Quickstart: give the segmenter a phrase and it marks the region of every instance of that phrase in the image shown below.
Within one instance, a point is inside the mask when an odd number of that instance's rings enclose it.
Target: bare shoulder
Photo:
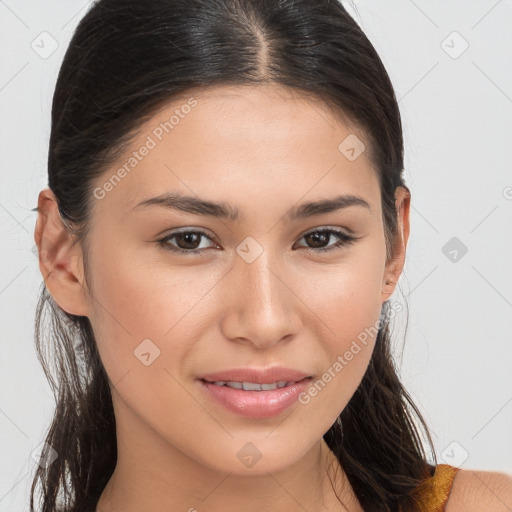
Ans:
[[[484,510],[490,512],[510,512],[512,509],[512,475],[502,472],[464,469],[460,469],[457,473],[455,477],[450,495],[445,507],[445,512],[475,512]]]

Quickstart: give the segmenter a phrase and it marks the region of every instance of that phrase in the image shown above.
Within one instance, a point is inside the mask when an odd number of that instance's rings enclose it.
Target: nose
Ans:
[[[297,306],[299,300],[293,290],[290,276],[276,260],[271,261],[265,250],[261,255],[254,261],[249,263],[240,258],[235,262],[224,284],[224,301],[226,308],[221,327],[224,335],[227,339],[240,343],[252,345],[261,350],[270,348],[279,343],[293,339],[299,331],[300,318]]]

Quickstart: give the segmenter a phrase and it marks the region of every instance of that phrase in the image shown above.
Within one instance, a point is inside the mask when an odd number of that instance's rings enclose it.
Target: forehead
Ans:
[[[366,138],[362,129],[339,109],[335,109],[319,97],[311,92],[293,89],[279,84],[272,83],[255,85],[223,85],[194,87],[164,105],[154,119],[145,124],[146,131],[155,125],[155,121],[168,119],[173,112],[179,113],[180,123],[186,117],[194,117],[209,133],[212,129],[219,128],[216,137],[223,137],[225,142],[247,139],[254,143],[255,138],[270,139],[279,136],[278,143],[294,144],[291,136],[311,138],[314,131],[322,130],[324,136],[327,131],[345,131],[358,134],[362,138]],[[193,97],[197,104],[190,113],[179,112],[189,110],[187,105]],[[197,135],[200,136],[200,127],[194,126]],[[245,127],[243,131],[237,130],[241,126]]]
[[[293,203],[302,197],[314,199],[318,196],[333,196],[334,192],[360,194],[365,191],[368,202],[375,201],[379,192],[377,178],[366,150],[352,160],[342,150],[352,136],[364,147],[369,148],[363,131],[313,95],[274,85],[242,86],[196,87],[165,104],[148,120],[141,125],[129,148],[94,185],[108,190],[100,207],[113,206],[128,210],[147,197],[175,191],[239,204],[243,216],[243,202],[249,197],[257,196],[267,200]]]

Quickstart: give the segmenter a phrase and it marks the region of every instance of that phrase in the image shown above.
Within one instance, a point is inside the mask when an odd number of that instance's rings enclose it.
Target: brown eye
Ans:
[[[332,250],[353,244],[356,238],[347,235],[341,231],[330,229],[324,229],[312,231],[301,237],[306,240],[308,244],[312,244],[314,246],[305,249],[309,252],[323,252]],[[329,247],[323,247],[324,244],[328,243],[332,236],[339,240],[333,245]]]
[[[200,231],[182,231],[171,234],[158,241],[158,242],[164,249],[182,254],[196,254],[202,252],[205,248],[199,248],[202,237],[212,241],[211,237]],[[169,243],[170,239],[175,239],[177,247]]]

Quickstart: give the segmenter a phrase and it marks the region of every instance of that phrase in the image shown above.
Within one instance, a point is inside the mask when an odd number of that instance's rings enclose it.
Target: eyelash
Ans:
[[[338,242],[327,248],[305,248],[305,251],[309,253],[319,253],[333,251],[353,244],[357,239],[357,238],[347,235],[341,231],[332,229],[325,228],[311,231],[303,235],[302,238],[315,233],[332,234],[338,238]],[[178,235],[191,233],[203,236],[213,242],[212,238],[205,233],[198,230],[194,231],[190,230],[191,231],[182,231],[173,233],[157,241],[161,247],[165,250],[180,254],[199,254],[206,249],[194,249],[186,250],[174,247],[169,245],[168,241]]]

